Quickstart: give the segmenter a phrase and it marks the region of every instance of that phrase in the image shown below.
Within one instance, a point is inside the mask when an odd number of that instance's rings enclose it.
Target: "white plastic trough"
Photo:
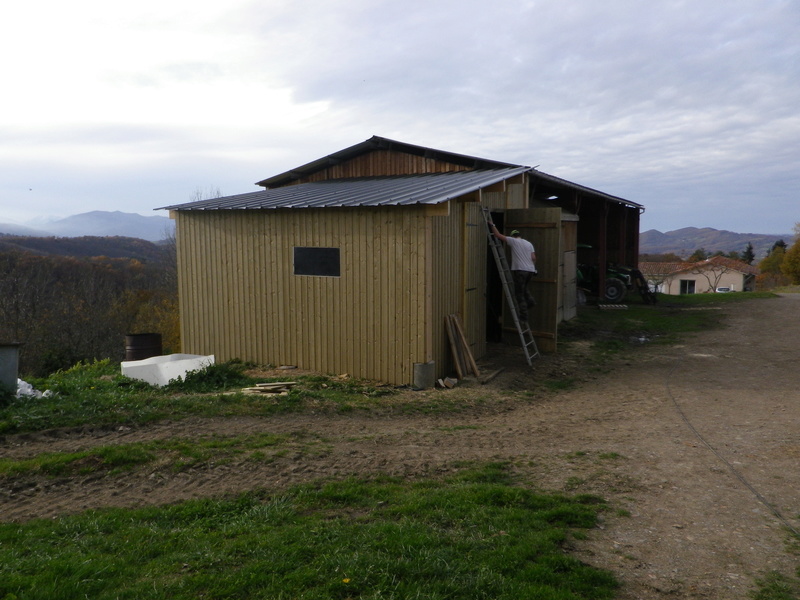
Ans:
[[[141,360],[120,362],[122,374],[133,379],[141,380],[156,386],[165,386],[172,380],[185,377],[187,373],[203,369],[215,363],[215,355],[205,355],[182,354],[173,354],[153,357]]]

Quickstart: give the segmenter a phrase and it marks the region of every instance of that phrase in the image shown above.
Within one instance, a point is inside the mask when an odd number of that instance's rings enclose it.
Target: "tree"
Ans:
[[[756,279],[759,288],[764,289],[769,289],[774,287],[788,284],[788,279],[781,270],[781,266],[785,256],[785,251],[784,246],[777,245],[776,243],[765,258],[760,261],[759,265],[760,273]]]
[[[723,263],[710,260],[706,260],[697,262],[690,272],[704,277],[708,283],[709,287],[709,291],[715,291],[723,275],[733,270],[729,266]]]
[[[684,262],[682,258],[676,254],[672,253],[656,254],[649,254],[645,253],[639,255],[639,262],[656,262],[679,263]]]
[[[734,250],[727,253],[726,257],[731,259],[733,260],[742,261],[742,259],[741,254],[737,251]]]
[[[748,242],[747,246],[742,254],[740,260],[751,266],[755,258],[754,249],[752,243]]]
[[[773,253],[775,250],[780,249],[784,251],[787,249],[787,245],[785,241],[781,239],[779,239],[773,244],[772,248],[768,251],[768,255]]]
[[[173,291],[164,287],[158,263],[144,263],[135,259],[102,257],[86,258],[58,256],[41,256],[28,252],[0,252],[0,338],[23,343],[20,353],[20,372],[41,376],[58,369],[67,368],[79,361],[100,358],[122,359],[124,355],[124,336],[143,319],[147,327],[178,323]]]
[[[687,260],[687,262],[697,262],[705,260],[709,257],[708,252],[702,247],[695,250],[691,256]]]
[[[792,284],[800,284],[800,240],[797,240],[788,251],[786,251],[782,262],[780,266],[780,270],[782,274],[789,278]]]

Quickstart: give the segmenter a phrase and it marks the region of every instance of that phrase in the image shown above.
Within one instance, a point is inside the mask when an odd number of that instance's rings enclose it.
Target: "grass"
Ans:
[[[749,594],[753,600],[798,600],[800,597],[800,567],[795,577],[789,577],[774,571],[769,573],[763,577],[756,580],[757,588]]]
[[[252,493],[233,499],[192,501],[163,508],[91,511],[80,515],[20,524],[0,524],[0,598],[49,600],[90,597],[95,599],[282,598],[379,598],[478,599],[545,598],[566,600],[612,598],[618,583],[610,573],[585,565],[566,552],[572,532],[583,538],[606,506],[597,497],[538,494],[515,485],[505,465],[493,464],[469,468],[446,480],[353,479],[297,487],[279,495]]]
[[[174,439],[99,447],[79,452],[57,452],[40,454],[33,458],[18,460],[0,458],[0,479],[35,475],[58,476],[85,475],[96,473],[117,474],[145,464],[158,463],[158,467],[176,472],[205,465],[211,463],[220,464],[237,457],[261,461],[269,461],[286,452],[288,448],[307,451],[320,450],[320,440],[303,440],[298,436],[264,433],[246,436],[216,437],[196,439]]]
[[[343,411],[374,406],[380,398],[396,393],[394,388],[377,386],[372,382],[353,379],[342,380],[323,376],[304,376],[296,378],[298,385],[286,396],[248,395],[236,392],[258,382],[278,381],[278,378],[254,378],[245,374],[248,365],[235,361],[213,365],[204,371],[188,374],[185,379],[160,388],[122,376],[118,365],[107,359],[79,364],[67,370],[54,373],[48,377],[28,381],[38,390],[50,390],[52,395],[40,398],[10,398],[4,405],[0,404],[0,434],[43,430],[50,428],[83,426],[140,425],[167,419],[178,419],[193,416],[268,416],[307,409]]]

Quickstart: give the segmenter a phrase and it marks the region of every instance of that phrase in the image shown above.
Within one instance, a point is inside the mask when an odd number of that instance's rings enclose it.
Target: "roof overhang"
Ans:
[[[558,196],[559,192],[563,193],[563,190],[569,190],[577,193],[583,196],[607,201],[632,207],[644,211],[644,206],[626,199],[608,194],[604,192],[585,186],[545,173],[534,168],[529,171],[533,193],[542,198],[546,199],[550,196]]]
[[[353,207],[435,205],[464,196],[516,177],[528,171],[529,167],[516,166],[483,170],[410,175],[391,177],[377,177],[321,181],[267,189],[249,193],[167,206],[158,209],[183,211],[192,210],[248,210]]]

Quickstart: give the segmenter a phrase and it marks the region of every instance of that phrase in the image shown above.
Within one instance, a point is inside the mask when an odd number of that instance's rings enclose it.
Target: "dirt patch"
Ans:
[[[796,367],[800,346],[800,294],[773,299],[730,305],[727,328],[696,335],[680,346],[664,347],[645,343],[635,357],[589,379],[574,358],[544,357],[531,370],[518,349],[503,349],[481,367],[488,372],[502,365],[505,369],[487,385],[466,381],[453,390],[407,392],[413,400],[446,393],[464,403],[464,412],[446,415],[309,414],[267,418],[193,419],[138,428],[72,429],[8,436],[0,440],[0,456],[22,458],[50,451],[75,451],[99,446],[164,439],[270,433],[287,434],[291,442],[268,460],[239,458],[175,473],[153,466],[124,475],[24,479],[0,486],[0,514],[5,522],[57,516],[96,507],[157,505],[260,488],[277,489],[316,478],[378,473],[417,477],[448,473],[463,461],[508,460],[522,482],[537,489],[598,494],[611,502],[601,525],[574,549],[584,561],[613,571],[623,583],[619,599],[682,598],[745,599],[756,578],[773,569],[791,576],[799,560],[788,546],[787,527],[800,529],[800,403],[800,371]],[[544,392],[540,385],[541,373],[579,373],[585,381],[574,391]]]

